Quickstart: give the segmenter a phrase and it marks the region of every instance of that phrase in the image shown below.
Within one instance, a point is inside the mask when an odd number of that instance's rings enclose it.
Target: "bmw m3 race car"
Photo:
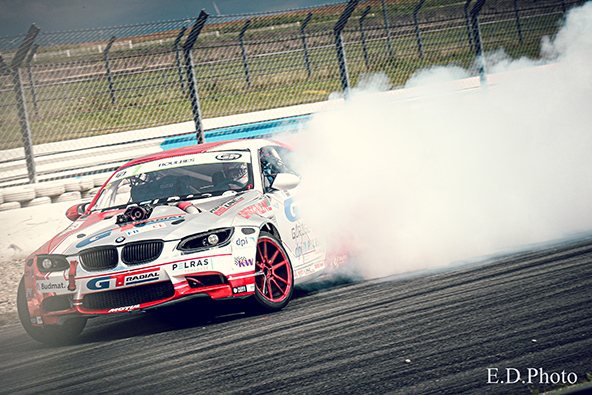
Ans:
[[[271,140],[257,139],[202,144],[161,152],[131,161],[117,170],[90,203],[75,205],[65,214],[74,222],[26,259],[25,272],[18,289],[17,302],[20,321],[30,336],[44,343],[62,343],[77,338],[89,317],[150,309],[206,295],[213,299],[250,298],[253,305],[264,311],[274,311],[284,308],[291,298],[295,283],[324,274],[345,260],[343,256],[328,256],[326,249],[298,215],[296,195],[300,179],[288,164],[291,151],[287,146]],[[189,310],[186,314],[200,314]]]

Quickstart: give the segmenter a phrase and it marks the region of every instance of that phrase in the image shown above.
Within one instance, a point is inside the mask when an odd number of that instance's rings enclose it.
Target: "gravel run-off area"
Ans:
[[[25,260],[15,260],[3,262],[0,263],[0,325],[18,322],[16,302],[17,289],[24,270],[23,267]]]

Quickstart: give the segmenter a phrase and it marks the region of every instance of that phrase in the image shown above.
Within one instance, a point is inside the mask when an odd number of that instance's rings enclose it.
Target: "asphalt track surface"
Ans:
[[[219,306],[225,314],[205,323],[189,322],[172,324],[161,314],[130,314],[90,320],[77,344],[58,347],[45,346],[30,339],[18,324],[0,327],[0,393],[5,394],[170,394],[228,393],[369,394],[531,394],[551,388],[535,377],[528,383],[527,374],[541,369],[553,379],[563,372],[576,374],[581,381],[592,368],[592,238],[497,258],[473,267],[458,268],[444,272],[337,285],[314,291],[299,291],[283,312],[267,315],[243,315],[231,306]]]

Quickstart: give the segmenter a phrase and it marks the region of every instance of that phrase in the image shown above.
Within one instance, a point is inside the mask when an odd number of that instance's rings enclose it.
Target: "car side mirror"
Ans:
[[[274,180],[271,186],[272,189],[281,190],[288,189],[292,189],[299,185],[300,181],[299,177],[293,174],[287,173],[280,173],[276,175]]]
[[[83,215],[86,210],[88,206],[88,203],[81,203],[73,206],[69,208],[66,212],[66,216],[69,220],[74,221],[78,219],[81,215]]]

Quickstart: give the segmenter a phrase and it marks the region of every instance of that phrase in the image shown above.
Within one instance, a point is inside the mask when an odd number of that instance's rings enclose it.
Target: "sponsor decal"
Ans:
[[[196,162],[195,161],[195,159],[190,157],[191,158],[183,158],[164,161],[158,164],[158,168],[175,167],[180,165],[184,165],[192,163]]]
[[[156,229],[165,228],[166,228],[166,224],[165,224],[161,222],[160,223],[152,224],[145,224],[145,223],[138,225],[133,229],[126,232],[126,235],[129,236],[135,235]]]
[[[241,248],[246,248],[250,247],[254,244],[256,244],[256,241],[254,237],[241,237],[236,239],[235,243],[234,243],[236,247]]]
[[[244,286],[241,286],[233,288],[233,292],[234,294],[245,293],[247,292],[247,287],[243,285]]]
[[[212,209],[211,212],[216,215],[219,216],[221,215],[240,202],[245,198],[243,197],[236,197],[232,199],[231,199],[220,205]]]
[[[82,241],[76,245],[76,248],[81,248],[93,243],[99,240],[108,237],[111,233],[111,229],[107,231],[103,232],[89,238]]]
[[[266,201],[261,201],[254,204],[240,211],[238,215],[247,219],[248,219],[255,214],[262,216],[273,209]]]
[[[166,217],[161,218],[151,219],[146,220],[133,224],[137,228],[152,225],[151,229],[161,228],[166,226],[163,222],[173,221],[184,217],[180,215],[176,216]]]
[[[108,289],[112,287],[117,287],[141,284],[142,283],[156,281],[160,279],[159,267],[148,271],[144,271],[132,273],[122,273],[109,276],[104,276],[91,279],[87,283],[87,288],[91,290],[101,290]],[[116,280],[114,285],[112,280]]]
[[[219,154],[214,157],[218,160],[225,161],[230,161],[234,160],[239,159],[242,155],[238,153],[221,153],[223,154]]]
[[[297,271],[295,274],[295,278],[299,278],[310,274],[314,273],[315,270],[313,268],[309,267],[302,269]]]
[[[295,257],[299,257],[315,250],[316,248],[317,242],[316,244],[316,239],[312,239],[307,241],[303,241],[297,245],[294,251]]]
[[[136,309],[140,308],[140,305],[138,304],[134,305],[128,306],[123,307],[113,308],[109,310],[108,309],[108,313],[125,312],[131,311]]]
[[[310,252],[315,250],[317,246],[317,240],[313,238],[310,238],[310,231],[308,227],[301,222],[297,222],[291,229],[291,236],[296,245],[294,250],[294,254],[299,257]]]
[[[310,233],[310,231],[305,224],[300,223],[298,223],[292,228],[291,229],[291,236],[293,240],[300,239]]]
[[[236,287],[233,288],[233,294],[238,294],[252,292],[256,289],[255,288],[254,284],[249,284],[245,285]]]
[[[184,273],[189,272],[195,272],[211,270],[213,269],[213,258],[209,257],[210,258],[203,258],[187,260],[182,262],[174,263],[172,265],[172,271],[180,271]]]
[[[297,206],[295,202],[293,197],[284,201],[284,208],[285,214],[288,220],[292,222],[294,222],[300,219],[300,216],[298,212]]]
[[[148,273],[144,273],[130,276],[124,278],[124,281],[125,285],[134,285],[146,282],[154,281],[159,279],[159,273],[157,272],[152,272]]]
[[[119,172],[115,174],[114,179],[119,179],[123,177],[127,174],[127,170],[123,170],[119,171]]]
[[[248,259],[245,257],[235,257],[234,260],[234,264],[239,267],[249,267],[254,265],[253,259]]]
[[[38,280],[36,284],[38,294],[39,293],[51,293],[59,291],[66,290],[67,288],[67,284],[63,282],[56,283],[49,280]]]
[[[335,267],[336,268],[342,266],[348,262],[348,256],[346,255],[339,255],[334,257],[330,264],[331,267]]]
[[[326,263],[323,261],[319,262],[317,262],[301,269],[296,271],[295,274],[295,278],[299,278],[316,272],[326,267]]]
[[[101,277],[92,279],[87,282],[87,288],[94,290],[108,289],[110,287],[110,283],[111,277],[109,276],[105,276],[107,277]]]
[[[26,288],[26,297],[27,299],[31,299],[35,297],[35,295],[32,288]]]

